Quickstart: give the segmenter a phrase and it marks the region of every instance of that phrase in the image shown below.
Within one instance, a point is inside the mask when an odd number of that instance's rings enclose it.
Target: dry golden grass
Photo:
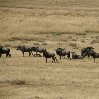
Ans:
[[[12,51],[13,55],[12,58],[6,58],[4,57],[0,59],[0,93],[1,99],[25,99],[38,99],[37,97],[39,97],[39,99],[60,99],[60,98],[75,99],[79,98],[80,99],[91,99],[99,97],[99,93],[98,95],[99,90],[98,87],[99,87],[98,83],[99,83],[98,79],[99,77],[99,70],[98,65],[99,67],[98,59],[95,64],[93,61],[93,59],[89,60],[90,59],[82,60],[70,60],[64,59],[60,61],[58,57],[58,63],[51,63],[51,61],[49,58],[48,63],[45,63],[45,59],[43,57],[37,58],[39,57],[28,57],[27,53],[23,58],[21,52],[15,51],[15,49],[12,50]]]
[[[18,44],[22,43],[26,41],[43,41],[43,42],[50,39],[50,37],[51,35],[51,39],[54,41],[58,41],[58,39],[56,40],[55,37],[58,37],[58,34],[61,41],[67,41],[68,43],[67,39],[60,35],[69,34],[88,34],[90,33],[94,35],[94,32],[97,36],[99,30],[99,26],[98,17],[95,12],[94,14],[92,13],[88,15],[84,14],[84,16],[80,16],[80,13],[83,11],[78,11],[79,15],[75,12],[77,12],[76,10],[72,11],[71,10],[71,9],[66,8],[66,11],[61,8],[60,10],[54,9],[55,10],[46,9],[46,7],[44,12],[44,9],[35,9],[37,8],[30,10],[32,9],[18,8],[9,8],[1,7],[0,14],[0,34],[0,41],[4,46],[6,42],[6,44],[12,46],[12,47],[16,45],[14,42],[15,45],[13,45],[13,41],[18,42]],[[85,12],[89,13],[89,12],[85,10]],[[66,13],[71,13],[66,15],[65,15]],[[10,40],[10,45],[9,43]],[[95,11],[97,11],[96,9]]]
[[[80,49],[87,46],[91,46],[95,47],[95,51],[99,52],[99,7],[99,0],[0,0],[0,45],[12,48],[11,49],[12,58],[7,58],[6,59],[4,55],[0,60],[0,99],[99,99],[99,59],[96,60],[96,63],[93,62],[93,59],[77,60],[73,60],[63,59],[60,61],[58,56],[58,63],[51,63],[51,61],[49,58],[48,63],[45,63],[45,59],[42,57],[29,57],[28,54],[25,54],[25,57],[22,57],[22,52],[15,50],[16,46],[20,45],[35,46],[39,46],[47,48],[49,51],[54,52],[57,47],[63,47],[69,50],[74,51],[80,54]]]

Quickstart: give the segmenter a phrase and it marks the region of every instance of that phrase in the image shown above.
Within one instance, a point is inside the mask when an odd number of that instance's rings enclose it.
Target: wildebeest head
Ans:
[[[31,47],[32,52],[33,51],[36,51],[36,47]]]
[[[57,48],[56,50],[60,51],[65,50],[65,48]]]
[[[21,46],[19,46],[15,49],[17,50],[20,50]]]
[[[57,48],[56,50],[56,54],[59,55],[62,53],[63,50],[64,52],[65,48]]]
[[[92,47],[85,47],[87,48],[83,48],[81,51],[81,55],[84,57],[88,56],[89,58],[90,56],[90,52],[93,52],[94,50],[94,48]]]
[[[93,51],[95,49],[92,47],[87,47],[85,48],[84,48],[80,51],[84,52]]]
[[[45,49],[42,50],[43,54],[43,58],[47,52],[47,50]]]
[[[70,51],[65,50],[65,48],[57,48],[56,50],[56,54],[60,56],[60,60],[61,58],[61,56],[68,56],[66,57],[70,58]]]
[[[42,52],[45,53],[48,51],[45,49],[43,49]]]
[[[87,47],[87,49],[93,50],[95,48],[91,47]]]

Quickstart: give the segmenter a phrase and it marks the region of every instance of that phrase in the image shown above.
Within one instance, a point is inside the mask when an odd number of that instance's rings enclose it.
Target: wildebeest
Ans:
[[[43,57],[47,58],[46,59],[46,63],[47,63],[47,59],[50,58],[52,58],[52,62],[55,61],[53,62],[57,61],[56,57],[54,53],[51,53],[47,51],[45,50],[47,49],[43,50]]]
[[[34,51],[37,53],[35,54],[41,56],[40,54],[36,54],[39,52],[39,53],[43,53],[43,52],[45,49],[46,48],[34,47],[33,50]]]
[[[84,59],[87,55],[88,59],[90,56],[90,52],[94,51],[94,48],[92,47],[87,47],[82,49],[81,50],[81,55]]]
[[[84,58],[80,55],[78,55],[74,52],[71,52],[72,54],[72,59],[82,59]]]
[[[10,50],[11,49],[1,46],[0,47],[0,57],[1,59],[2,54],[6,54],[6,57],[9,57],[7,56],[11,57]]]
[[[93,59],[94,57],[94,62],[95,64],[95,59],[98,58],[99,58],[99,53],[92,51],[91,50],[90,54],[92,57]]]
[[[66,56],[70,59],[71,59],[70,56],[70,51],[66,51],[65,48],[57,48],[56,50],[56,54],[60,56],[60,58],[61,60],[61,57]]]
[[[30,57],[31,53],[33,55],[32,51],[36,48],[34,47],[22,46],[18,46],[17,49],[18,50],[22,51],[23,55],[24,58],[24,52],[28,52]]]

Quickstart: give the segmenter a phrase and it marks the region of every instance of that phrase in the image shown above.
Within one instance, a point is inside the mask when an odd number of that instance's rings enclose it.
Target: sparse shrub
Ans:
[[[21,34],[19,35],[13,36],[7,39],[9,41],[37,41],[39,39],[37,38],[39,37],[30,35],[24,34],[25,35]]]
[[[52,35],[55,36],[61,35],[61,33],[59,32],[53,32]]]
[[[94,38],[92,35],[91,38]]]
[[[82,38],[86,38],[85,34],[84,36],[83,34]]]
[[[91,44],[99,43],[99,39],[95,39],[97,40],[93,40],[92,39]]]
[[[34,45],[39,45],[39,43],[34,43]]]
[[[7,47],[11,47],[11,45],[10,44],[6,44],[3,46]]]
[[[67,40],[65,39],[61,41],[67,42]]]
[[[25,81],[21,80],[16,80],[12,82],[10,82],[14,85],[25,85],[27,83]]]
[[[76,35],[80,36],[82,38],[86,38],[86,33],[77,33]]]
[[[43,99],[41,97],[37,96],[35,96],[35,99]]]
[[[85,33],[78,33],[75,35],[84,36],[87,34]]]
[[[38,42],[46,42],[43,40],[38,40]]]
[[[46,35],[46,37],[52,37],[50,35]]]
[[[97,39],[99,39],[99,36],[94,37]]]
[[[85,30],[86,33],[93,32],[90,30]]]
[[[76,39],[72,39],[72,41],[76,41]]]
[[[23,40],[21,38],[17,37],[13,37],[7,40],[12,41],[18,41]]]
[[[85,33],[99,33],[99,30],[86,30]]]
[[[39,37],[38,42],[45,42],[45,39],[44,38],[40,38]]]
[[[69,36],[68,39],[72,39],[72,36]]]
[[[57,44],[62,45],[62,43],[60,42]]]
[[[26,81],[22,80],[15,80],[9,81],[9,80],[5,82],[8,83],[12,85],[26,85]]]
[[[76,43],[69,43],[70,46],[74,48],[72,49],[78,49],[79,48]]]
[[[41,44],[43,45],[47,45],[47,43],[45,42],[43,43]]]
[[[83,38],[81,41],[82,43],[86,43],[86,42]]]

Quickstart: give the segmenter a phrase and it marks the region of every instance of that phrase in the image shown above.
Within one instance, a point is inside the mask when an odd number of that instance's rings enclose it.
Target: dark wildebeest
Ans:
[[[71,52],[72,54],[72,59],[82,59],[84,58],[80,55],[78,55],[74,52]]]
[[[60,56],[60,58],[61,60],[61,57],[66,56],[70,59],[71,59],[70,56],[70,51],[66,51],[65,48],[57,48],[56,50],[56,54]]]
[[[0,47],[0,57],[1,59],[2,54],[6,54],[6,57],[9,57],[7,56],[11,57],[10,50],[11,49],[1,46]]]
[[[41,56],[40,54],[37,54],[39,52],[40,53],[44,53],[42,52],[46,49],[38,47],[34,47],[33,51],[37,52],[36,53],[36,56],[38,55]]]
[[[23,55],[24,58],[24,52],[28,52],[30,57],[31,53],[33,55],[32,51],[36,48],[35,47],[31,47],[23,46],[18,46],[17,49],[18,50],[22,51]]]
[[[47,49],[43,50],[43,57],[47,58],[46,59],[46,63],[47,63],[47,59],[50,58],[52,58],[52,62],[55,61],[53,62],[57,61],[56,57],[54,53],[51,53],[47,51],[45,50]]]
[[[94,57],[94,62],[95,64],[95,59],[98,58],[99,58],[99,53],[92,51],[90,53],[90,57],[91,55],[93,59]]]
[[[90,56],[90,52],[94,51],[94,48],[92,47],[85,47],[87,48],[83,48],[81,51],[81,55],[84,59],[87,55],[88,59]]]

